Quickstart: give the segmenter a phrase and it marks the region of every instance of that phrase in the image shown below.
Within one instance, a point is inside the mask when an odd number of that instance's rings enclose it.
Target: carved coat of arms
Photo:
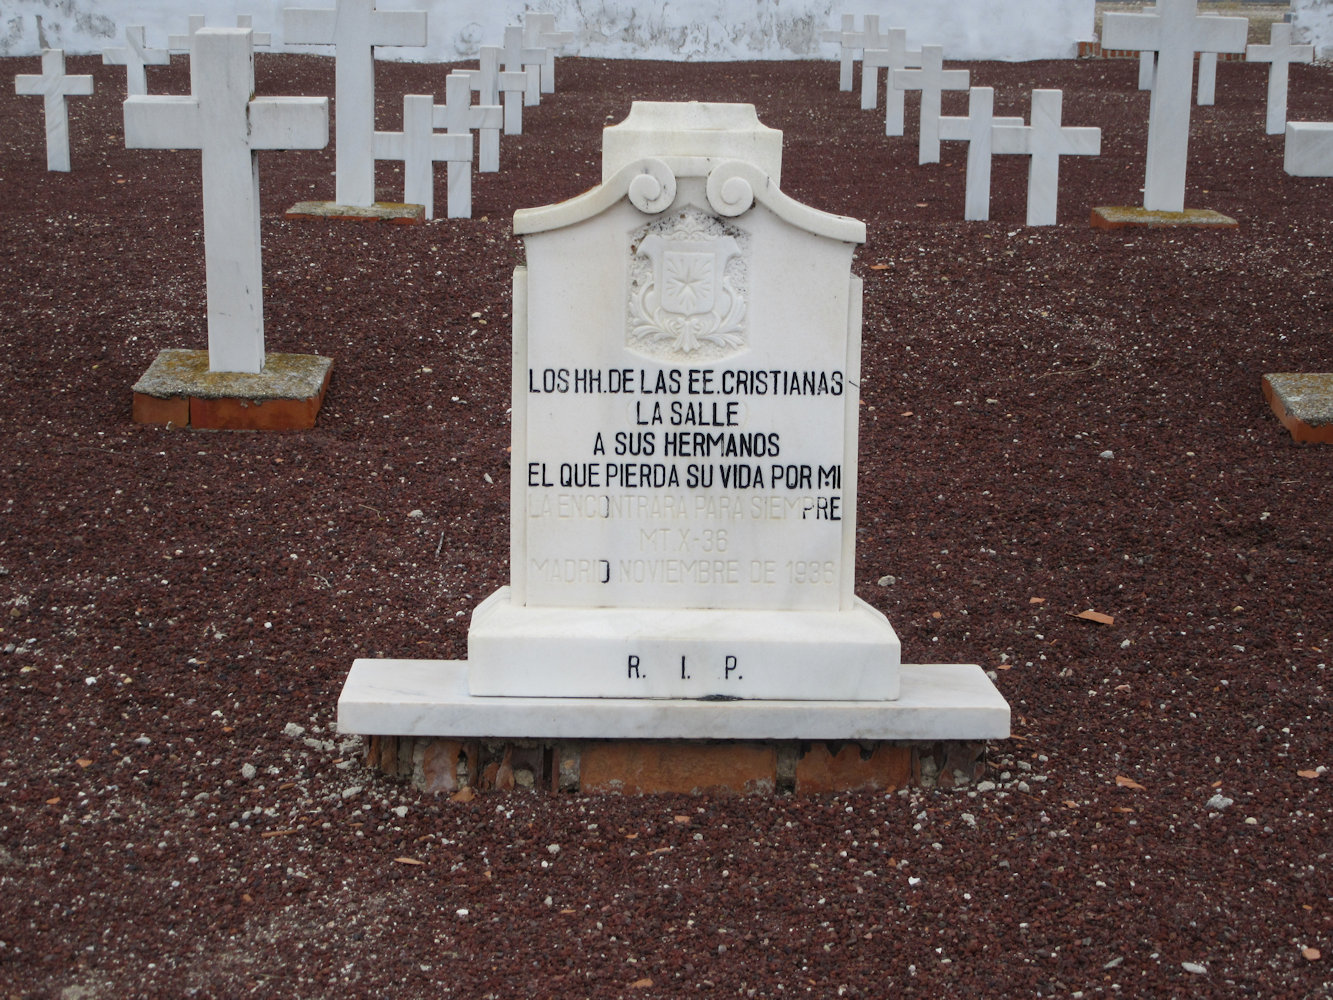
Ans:
[[[715,358],[733,354],[746,345],[746,283],[744,236],[701,212],[690,210],[651,225],[640,234],[631,261],[628,344],[639,352],[664,359]]]

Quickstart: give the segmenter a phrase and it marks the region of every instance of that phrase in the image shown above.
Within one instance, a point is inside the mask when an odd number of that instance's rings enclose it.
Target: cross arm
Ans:
[[[249,104],[250,144],[251,149],[321,149],[329,143],[329,103],[327,98],[297,97],[266,97],[253,99]]]
[[[125,100],[123,106],[125,143],[127,148],[178,149],[202,148],[199,102],[192,96],[132,96]]]
[[[333,44],[336,30],[336,10],[324,8],[283,8],[284,35],[287,42],[306,44]]]
[[[370,43],[374,45],[405,46],[423,46],[427,44],[427,15],[425,11],[377,11],[372,15]]]
[[[1209,16],[1196,22],[1195,48],[1199,51],[1225,53],[1240,53],[1245,51],[1248,34],[1248,19],[1240,17]]]
[[[997,122],[992,131],[992,150],[996,155],[1029,154],[1033,129],[1025,124],[1019,119],[1016,125],[1001,125]]]
[[[1060,129],[1060,137],[1059,154],[1064,155],[1087,155],[1096,156],[1100,155],[1101,141],[1101,129],[1097,127],[1075,127],[1065,126]]]
[[[1104,49],[1117,49],[1141,51],[1146,50],[1157,51],[1162,43],[1162,17],[1157,14],[1109,12],[1102,16],[1102,45]]]

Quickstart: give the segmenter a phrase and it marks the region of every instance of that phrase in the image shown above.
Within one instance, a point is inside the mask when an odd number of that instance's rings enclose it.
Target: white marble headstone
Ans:
[[[21,74],[15,76],[15,91],[18,96],[43,96],[48,171],[69,172],[71,167],[67,97],[92,95],[94,86],[93,77],[89,75],[68,76],[65,71],[65,58],[63,49],[44,49],[42,53],[42,71],[41,75]]]
[[[556,15],[552,13],[530,11],[525,13],[523,22],[525,46],[544,49],[545,56],[540,69],[540,93],[553,93],[555,89],[555,60],[557,51],[574,42],[574,33],[570,31],[561,31],[556,29]]]
[[[265,362],[257,150],[318,149],[328,144],[328,102],[326,98],[287,97],[255,98],[253,51],[249,29],[202,29],[193,34],[191,57],[191,96],[132,96],[123,103],[126,148],[201,149],[205,267],[210,371],[259,373]]]
[[[796,203],[779,189],[782,134],[760,125],[751,105],[635,104],[627,121],[606,131],[602,184],[570,202],[516,213],[513,230],[524,239],[528,264],[515,273],[514,314],[511,583],[476,609],[469,635],[469,684],[472,695],[675,698],[892,699],[898,694],[899,645],[888,621],[853,593],[861,286],[849,269],[865,225]]]
[[[424,11],[376,10],[376,0],[335,0],[335,8],[283,8],[285,38],[288,43],[335,45],[335,108],[336,122],[335,165],[336,170],[335,199],[338,204],[367,208],[374,204],[374,47],[382,45],[401,46],[423,46],[427,44],[427,17]]]
[[[836,43],[839,47],[839,91],[851,91],[853,86],[853,70],[855,47],[844,41],[854,35],[855,14],[842,13],[839,29],[824,29],[820,35],[820,41],[828,43]]]
[[[492,171],[498,169],[498,146],[500,132],[503,126],[503,111],[499,105],[471,105],[472,86],[470,74],[454,72],[446,78],[445,104],[434,106],[434,125],[453,135],[469,135],[474,130],[479,131],[482,156],[493,146],[496,152],[496,162],[489,164]],[[471,162],[450,159],[448,167],[449,217],[471,217]],[[487,164],[482,164],[478,169],[485,170]]]

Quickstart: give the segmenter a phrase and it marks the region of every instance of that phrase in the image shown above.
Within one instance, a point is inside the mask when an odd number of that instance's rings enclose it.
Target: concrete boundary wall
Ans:
[[[1078,42],[1094,38],[1094,0],[870,0],[845,6],[825,0],[682,0],[660,5],[621,0],[536,0],[379,0],[383,9],[426,9],[429,14],[429,45],[424,49],[380,49],[381,58],[446,62],[473,58],[481,44],[501,44],[504,25],[516,22],[525,8],[553,11],[559,28],[576,34],[565,54],[595,57],[704,61],[768,59],[835,59],[838,47],[818,40],[822,30],[837,27],[843,14],[879,14],[882,27],[907,27],[909,44],[939,43],[950,60],[1026,60],[1076,57]],[[0,10],[0,56],[32,56],[44,46],[64,48],[69,55],[92,54],[122,40],[125,25],[145,24],[149,46],[165,48],[167,33],[184,33],[189,13],[205,13],[209,26],[232,26],[238,13],[253,15],[255,29],[273,33],[272,51],[319,52],[316,47],[283,45],[282,6],[332,7],[331,0],[10,0]]]

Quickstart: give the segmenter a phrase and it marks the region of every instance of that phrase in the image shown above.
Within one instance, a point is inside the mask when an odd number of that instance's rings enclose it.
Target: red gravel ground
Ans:
[[[476,179],[474,219],[415,228],[282,220],[289,203],[333,196],[332,150],[261,155],[269,348],[334,356],[334,384],[315,432],[271,435],[190,433],[131,424],[130,387],[163,347],[204,347],[198,154],[123,149],[120,72],[81,57],[70,68],[97,76],[96,96],[72,99],[73,173],[45,173],[39,101],[0,89],[0,367],[4,380],[0,587],[4,746],[0,753],[0,997],[772,997],[1333,996],[1333,723],[1331,719],[1333,450],[1293,445],[1260,398],[1261,374],[1333,366],[1333,186],[1282,173],[1282,138],[1263,135],[1263,67],[1223,64],[1216,107],[1195,111],[1187,204],[1239,218],[1239,231],[1091,231],[1091,206],[1140,202],[1147,104],[1132,61],[973,64],[974,82],[997,88],[997,114],[1024,114],[1032,87],[1063,87],[1065,123],[1103,127],[1103,156],[1063,162],[1059,227],[1024,228],[1024,164],[997,160],[991,224],[962,223],[964,146],[946,143],[944,164],[917,167],[914,137],[889,139],[826,63],[700,65],[562,60],[558,88],[502,146],[503,173]],[[858,590],[896,624],[907,661],[982,662],[1014,707],[1014,739],[995,746],[990,780],[970,790],[764,798],[583,798],[506,791],[455,804],[383,780],[360,765],[360,741],[333,732],[335,698],[355,655],[462,657],[469,611],[507,577],[509,274],[523,252],[509,230],[513,210],[570,197],[598,180],[601,126],[624,118],[632,98],[746,100],[787,136],[783,187],[798,200],[869,223],[855,269],[867,280]],[[332,62],[314,57],[259,56],[259,94],[332,94]],[[443,91],[444,67],[380,64],[381,128],[397,126],[402,92]],[[1293,69],[1292,119],[1333,119],[1333,81],[1326,66]],[[186,65],[151,74],[155,93],[185,92]],[[381,197],[401,199],[398,175],[383,166]],[[1088,607],[1115,617],[1111,626],[1070,617]],[[6,73],[35,72],[36,59],[9,60]]]

